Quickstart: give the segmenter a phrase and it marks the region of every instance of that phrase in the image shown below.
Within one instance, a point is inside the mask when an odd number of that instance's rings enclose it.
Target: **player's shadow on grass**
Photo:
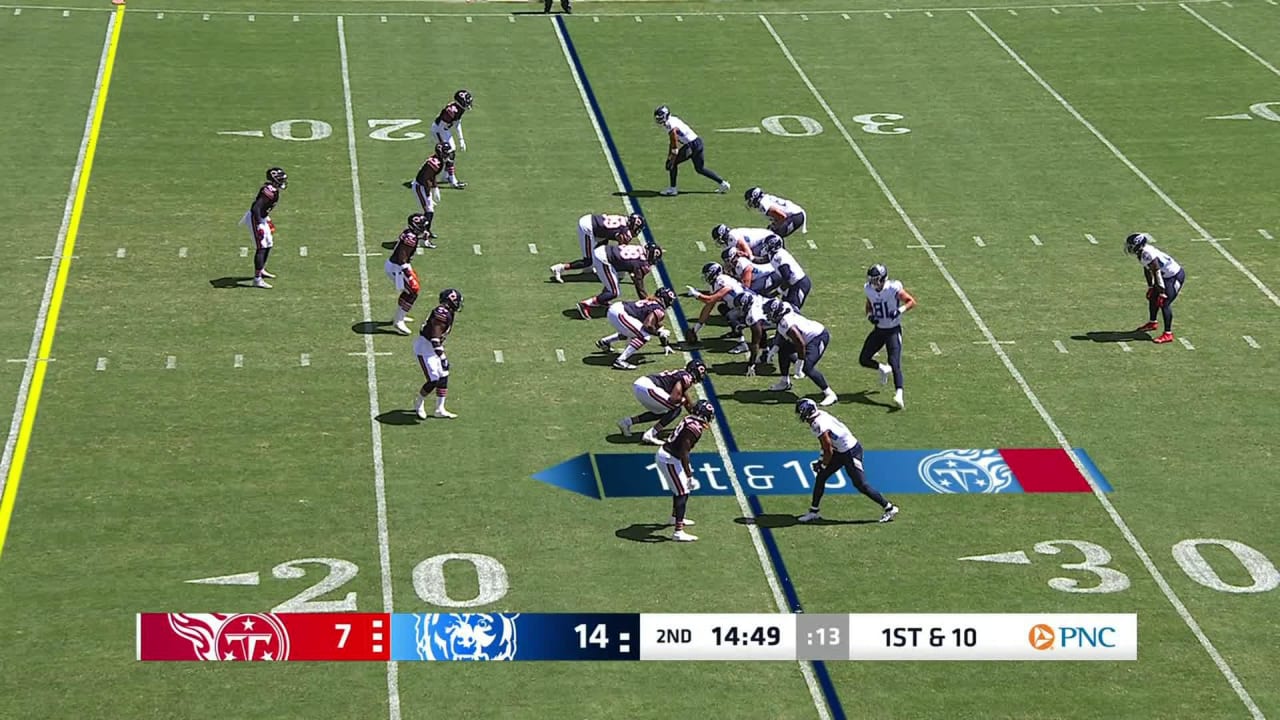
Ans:
[[[741,403],[771,405],[795,404],[799,397],[791,391],[775,391],[750,389],[751,390],[739,390],[727,396],[733,400]]]
[[[814,526],[851,525],[873,524],[879,521],[866,519],[860,520],[836,520],[824,518],[806,523],[799,523],[797,516],[788,514],[766,513],[758,515],[753,518],[739,517],[733,520],[737,523],[743,525],[753,524],[759,527],[770,529],[786,528],[799,525]]]
[[[615,192],[611,194],[616,197],[646,198],[667,197],[662,196],[660,192],[652,190],[642,190],[634,189],[629,192]],[[702,194],[717,194],[716,190],[680,190],[679,195]]]
[[[591,269],[585,272],[573,271],[566,271],[562,274],[562,278],[565,283],[576,283],[599,282],[597,277]],[[547,283],[552,284],[560,284],[548,275]],[[577,317],[575,310],[574,317]]]
[[[593,354],[582,357],[582,364],[600,367],[611,367],[617,356],[614,352],[606,353],[598,350]],[[639,353],[632,356],[628,361],[642,368],[654,364],[653,357],[655,353]],[[656,356],[661,357],[660,353]]]
[[[1091,341],[1097,343],[1112,343],[1128,341],[1146,341],[1150,340],[1150,336],[1144,331],[1130,330],[1132,331],[1091,331],[1084,334],[1071,336],[1071,340],[1082,341]]]
[[[643,445],[641,437],[643,430],[636,429],[630,437],[625,436],[619,432],[615,432],[605,437],[607,443],[619,445]]]
[[[619,529],[615,532],[615,536],[621,539],[642,543],[658,543],[671,541],[670,537],[654,534],[668,527],[658,523],[636,523],[624,528]]]
[[[853,393],[839,393],[839,403],[855,403],[883,407],[895,412],[899,410],[897,406],[890,402],[886,401],[881,401],[871,397],[873,390],[863,390]]]
[[[375,418],[381,424],[403,426],[420,424],[423,421],[419,419],[414,411],[410,410],[397,409],[388,411],[380,414]]]
[[[393,323],[382,321],[367,321],[355,323],[351,326],[354,333],[365,335],[375,335],[379,334],[388,335],[395,335],[399,336],[400,334],[390,329]]]
[[[238,288],[248,288],[252,287],[251,282],[254,278],[252,276],[240,277],[226,276],[209,280],[210,285],[215,288],[221,289]]]

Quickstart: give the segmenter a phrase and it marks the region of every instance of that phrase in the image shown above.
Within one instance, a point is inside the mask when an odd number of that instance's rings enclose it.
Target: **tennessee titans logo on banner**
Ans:
[[[991,494],[1000,492],[1013,485],[1013,473],[997,450],[966,450],[954,449],[934,453],[921,460],[918,467],[920,479],[936,492],[945,494],[964,493]]]
[[[515,619],[519,617],[519,613],[451,613],[418,615],[415,620],[416,645],[420,659],[432,661],[509,661],[515,658],[517,644]]]

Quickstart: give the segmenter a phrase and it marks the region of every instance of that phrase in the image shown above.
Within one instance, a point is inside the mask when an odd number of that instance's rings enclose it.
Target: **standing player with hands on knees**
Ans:
[[[875,488],[867,484],[863,466],[863,447],[846,425],[829,413],[820,409],[814,401],[806,398],[798,401],[795,407],[798,418],[808,426],[821,443],[822,457],[811,463],[811,469],[816,473],[810,509],[797,520],[802,523],[820,520],[820,503],[824,494],[827,480],[841,469],[845,469],[856,489],[878,504],[884,510],[879,522],[884,523],[892,521],[899,512],[899,508],[885,499]]]
[[[889,279],[885,265],[875,263],[867,272],[868,280],[863,289],[866,295],[865,310],[868,320],[874,327],[865,339],[860,356],[860,364],[864,367],[878,370],[880,374],[880,384],[885,385],[891,373],[895,384],[894,404],[900,409],[905,409],[903,394],[904,381],[901,366],[901,316],[916,306],[916,299],[904,289],[901,281]],[[875,360],[874,355],[886,346],[889,364],[879,363]]]
[[[683,121],[672,114],[665,104],[655,109],[654,118],[656,123],[666,129],[669,135],[669,147],[665,167],[669,173],[670,185],[659,193],[665,196],[674,196],[678,194],[677,181],[679,164],[692,160],[696,172],[718,183],[717,192],[724,193],[730,189],[730,184],[715,172],[704,166],[704,141]]]
[[[425,405],[427,397],[434,391],[436,395],[435,417],[452,419],[458,416],[447,410],[445,405],[450,367],[445,352],[444,344],[452,328],[456,313],[463,307],[463,297],[460,291],[453,289],[444,289],[439,296],[439,304],[424,323],[414,343],[414,354],[426,378],[414,403],[414,410],[418,417],[425,420],[427,416]]]
[[[266,171],[266,181],[261,187],[250,208],[240,222],[248,226],[255,244],[253,287],[268,289],[272,287],[264,279],[274,279],[275,275],[266,270],[266,263],[274,243],[274,235],[275,227],[270,217],[270,213],[274,208],[287,184],[287,174],[281,167],[272,167]]]
[[[408,225],[401,233],[388,259],[384,265],[384,270],[398,292],[397,306],[392,325],[399,334],[407,336],[412,333],[406,323],[414,321],[408,315],[417,299],[420,291],[419,279],[411,264],[413,258],[420,244],[429,241],[425,239],[429,232],[429,219],[423,214],[414,214],[408,217]]]
[[[462,117],[473,105],[473,95],[467,90],[461,89],[454,94],[453,100],[442,109],[433,123],[431,130],[437,145],[444,145],[448,150],[447,156],[443,159],[444,170],[452,187],[463,190],[467,184],[459,181],[456,176],[455,167],[456,152],[459,147],[465,152],[467,148],[461,125]],[[455,129],[457,134],[457,143],[455,144],[453,136]]]
[[[672,437],[656,452],[655,461],[659,472],[673,494],[672,515],[666,524],[676,526],[671,539],[680,542],[697,541],[697,537],[686,532],[683,528],[696,524],[685,516],[692,475],[689,455],[714,418],[714,407],[706,400],[700,400],[694,405],[693,412],[682,420],[673,432]]]
[[[1163,333],[1152,341],[1158,344],[1170,343],[1174,338],[1171,331],[1173,318],[1172,305],[1179,295],[1186,278],[1185,271],[1179,263],[1168,254],[1155,247],[1146,233],[1133,233],[1126,238],[1125,249],[1127,253],[1135,256],[1143,266],[1147,287],[1147,297],[1149,309],[1149,322],[1138,328],[1138,332],[1153,331],[1157,329],[1156,316],[1158,311],[1163,314]]]

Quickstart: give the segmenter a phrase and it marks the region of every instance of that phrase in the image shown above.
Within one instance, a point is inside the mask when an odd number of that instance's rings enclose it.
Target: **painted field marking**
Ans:
[[[801,20],[806,22],[809,20],[808,15],[802,14],[800,17]]]
[[[13,512],[46,376],[52,349],[77,239],[120,37],[125,8],[120,4],[108,18],[98,70],[88,109],[75,167],[71,179],[61,224],[51,255],[58,260],[51,262],[35,324],[22,378],[16,395],[15,406],[0,462],[0,556],[3,550]]]
[[[1078,112],[1076,108],[1042,78],[1029,64],[974,12],[970,11],[968,15],[1029,75],[1070,114],[1085,127],[1158,196],[1207,242],[1244,275],[1276,306],[1280,308],[1280,297],[1268,287],[1251,271],[1232,255],[1199,223],[1158,186],[1091,123]],[[1219,655],[1214,661],[1222,660]],[[1238,694],[1244,690],[1241,685]],[[1248,697],[1246,692],[1241,699]]]
[[[1146,9],[1143,5],[1139,4],[1140,5],[1136,5],[1136,8],[1140,11],[1144,13]]]
[[[176,369],[177,365],[177,360],[176,356],[172,355],[167,355],[165,362],[165,369],[170,370]]]
[[[555,352],[557,361],[562,363],[566,361],[565,351],[562,349],[556,349]]]
[[[257,20],[256,19],[255,15],[251,14],[249,15],[248,16],[248,22],[254,22]]]
[[[296,23],[300,22],[300,18],[298,15],[294,15],[292,19],[292,21]]]
[[[892,14],[888,12],[884,12],[883,14],[885,18],[890,19],[892,19]]]
[[[635,22],[639,23],[642,22],[642,18],[640,16],[636,15],[634,18]]]
[[[1052,8],[1051,9],[1052,13],[1056,15],[1060,15],[1061,13],[1058,8],[1054,7]]]
[[[1125,352],[1132,352],[1132,349],[1128,342],[1124,341],[1121,341],[1117,343],[1121,350]]]
[[[354,351],[346,353],[349,356],[369,357],[390,356],[394,354],[390,352],[371,352],[367,351]]]
[[[846,13],[842,13],[842,17],[846,20],[850,20],[851,19],[850,15]]]
[[[127,253],[126,248],[121,247],[117,249],[116,254],[115,253],[116,258],[125,258]]]
[[[1280,76],[1280,69],[1263,58],[1213,23],[1208,20],[1184,3],[1179,3],[1179,6],[1217,34],[1245,53],[1275,75]]]
[[[1194,346],[1187,338],[1179,336],[1178,339],[1181,344],[1188,350],[1195,350]]]
[[[931,11],[926,11],[925,14],[926,16],[931,18],[934,17],[933,12]]]
[[[362,257],[366,258],[371,257],[380,256],[380,253],[368,252],[357,252],[355,253],[343,253],[343,257],[354,257],[358,258]]]
[[[423,16],[424,23],[428,23],[428,24],[432,22],[430,16]]]
[[[41,256],[36,256],[32,259],[43,260],[55,260],[60,259],[60,256],[43,255]],[[80,257],[77,255],[71,255],[71,259],[77,259]]]
[[[1008,13],[1011,15],[1015,16],[1019,15],[1015,9],[1010,8],[1009,10],[1008,8]]]
[[[311,364],[311,358],[310,354],[306,353],[301,353],[299,360],[301,367],[309,367]]]
[[[929,346],[931,350],[934,355],[941,355],[942,351],[936,342],[930,342]]]
[[[1260,349],[1260,345],[1252,336],[1248,335],[1242,336],[1244,340],[1251,348],[1256,349]]]
[[[245,246],[241,246],[239,250],[239,256],[242,258],[247,258],[249,253],[249,248]]]
[[[387,22],[387,18],[385,15],[381,15],[383,16],[380,16],[380,21],[381,23],[385,23]]]
[[[677,22],[683,22],[683,17],[678,15],[675,18]]]
[[[912,249],[943,249],[947,246],[943,245],[934,245],[923,243],[919,245],[909,245],[905,247]]]
[[[813,250],[819,249],[814,240],[810,239],[806,239],[807,244],[809,248]]]
[[[538,249],[536,243],[529,243],[528,246],[529,252],[532,254],[538,254]]]
[[[202,20],[204,21],[208,21],[210,20],[210,16],[207,12],[202,15]]]
[[[62,17],[70,17],[70,11],[68,10],[63,10],[62,15]]]
[[[157,20],[163,20],[164,18],[164,13],[162,12],[157,12],[155,16],[156,21]],[[65,15],[66,14],[70,14],[65,11],[64,12],[64,17]]]
[[[972,345],[973,344],[978,345],[992,345],[990,344],[1009,345],[1016,344],[1016,341],[1005,341],[990,339],[986,340],[980,341],[973,341]]]
[[[1043,244],[1040,238],[1035,234],[1031,234],[1029,237],[1032,243],[1037,246],[1042,246]]]
[[[627,189],[600,123],[600,119],[584,84],[582,75],[562,28],[562,20],[553,17],[551,21],[584,108],[592,125],[601,150],[607,161],[617,190],[623,194],[623,201],[628,213],[635,212],[636,207],[627,194]],[[780,612],[788,612],[790,607],[768,552],[764,545],[760,528],[754,523],[748,523],[746,527],[769,586],[776,606]],[[730,458],[724,436],[719,424],[715,423],[711,427],[718,451],[727,471],[727,475],[740,510],[745,518],[755,517]],[[831,720],[831,714],[810,662],[798,661],[799,665],[820,720]],[[674,333],[677,342],[684,343],[683,332],[679,324],[675,324]],[[703,399],[709,399],[706,387],[699,383],[696,393]],[[686,363],[692,361],[693,355],[687,351],[681,351]]]
[[[1274,237],[1268,230],[1259,228],[1257,231],[1261,237],[1267,240],[1273,240]]]
[[[307,246],[299,246],[299,255],[302,257],[307,257],[309,252]]]
[[[180,247],[178,251],[178,258],[188,258],[188,248],[184,247]]]
[[[1086,239],[1090,244],[1097,245],[1098,241],[1094,235],[1086,233],[1085,236]]]
[[[509,16],[508,19],[509,23],[515,23],[515,21],[516,21],[514,16]]]
[[[107,357],[100,357],[97,359],[96,368],[94,368],[98,371],[104,371],[107,369],[108,361]]]
[[[1196,621],[1111,501],[1101,489],[1092,473],[1076,454],[1070,442],[972,303],[936,252],[926,247],[926,252],[999,358],[1061,447],[1071,459],[1076,468],[1089,483],[1094,495],[1179,615],[1244,703],[1257,719],[1262,714],[1235,674]],[[761,14],[760,19],[798,75],[862,163],[905,225],[922,245],[927,244],[925,237],[840,119],[810,80],[766,17]],[[992,30],[970,11],[969,16],[981,26],[1029,72],[1034,73]],[[1036,75],[1046,90],[1047,85]]]
[[[473,244],[472,246],[474,255],[481,255],[482,253],[481,249],[481,245],[477,244]]]
[[[705,243],[701,241],[694,241],[699,251],[705,253],[707,250]]]
[[[233,368],[243,368],[244,364],[244,358],[243,354],[235,354],[233,360]]]
[[[975,235],[973,239],[978,248],[985,247],[985,243],[982,237]]]
[[[22,8],[18,7],[20,8],[14,8],[13,16],[17,16],[21,15],[22,11]]]
[[[494,362],[500,364],[504,363],[505,360],[503,351],[499,350],[493,350]]]
[[[391,572],[390,545],[381,423],[377,419],[380,414],[378,390],[376,354],[372,335],[366,334],[364,340],[366,359],[366,373],[377,523],[377,532],[383,612],[390,613],[394,611]],[[366,237],[360,180],[347,44],[343,17],[339,15],[336,21],[352,192],[357,252],[366,255]],[[386,668],[389,720],[400,720],[401,714],[397,664],[388,660]],[[361,261],[359,267],[361,308],[364,322],[371,322],[372,316],[367,262]]]
[[[862,241],[866,249],[874,249],[874,246],[871,240],[867,238],[862,238]]]
[[[1059,340],[1054,340],[1053,343],[1058,352],[1062,354],[1068,354],[1068,351],[1064,344]]]
[[[1103,11],[1101,8],[1095,5],[1093,8],[1094,11],[1101,14]]]
[[[598,23],[601,21],[600,20],[599,16],[593,16],[593,21],[594,23]]]

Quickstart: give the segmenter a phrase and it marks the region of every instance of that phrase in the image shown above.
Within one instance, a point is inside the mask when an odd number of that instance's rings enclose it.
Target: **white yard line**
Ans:
[[[622,194],[628,214],[635,211],[608,146],[568,47],[566,40],[557,23],[552,19],[551,23],[576,86],[583,105],[594,129],[598,142],[608,164],[617,189]],[[779,580],[765,547],[758,527],[750,521],[746,526],[759,561],[779,612],[788,613],[790,609]],[[725,468],[741,513],[744,518],[750,519],[754,517],[729,455],[726,443],[717,423],[712,423],[711,427],[718,451]],[[830,720],[831,716],[811,663],[800,660],[799,665],[818,715],[823,720]],[[684,343],[683,331],[677,324],[673,330],[678,342]],[[705,388],[699,383],[698,395],[706,400]],[[687,352],[682,352],[686,363],[692,360],[692,355]]]
[[[372,334],[365,334],[367,383],[377,519],[377,529],[383,603],[383,612],[393,613],[393,602],[385,478],[381,425],[377,418],[380,413],[379,407],[376,358]],[[347,47],[343,16],[337,17],[337,31],[352,188],[357,250],[362,257],[358,260],[363,318],[366,323],[371,322],[370,290],[367,263],[362,259],[366,252],[366,243],[353,108]],[[387,661],[386,673],[390,720],[399,720],[401,715],[397,664],[393,661]]]
[[[1263,718],[1261,712],[1230,667],[1196,621],[1113,504],[1100,488],[1091,473],[1076,455],[1070,442],[994,335],[971,301],[937,254],[929,247],[923,234],[905,210],[869,159],[850,134],[838,115],[821,95],[767,19],[761,14],[760,19],[800,78],[826,113],[899,216],[903,223],[924,248],[935,266],[961,302],[975,324],[1057,441],[1089,484],[1092,492],[1166,597],[1245,705],[1254,718]],[[976,16],[971,16],[994,37],[998,39]],[[1015,56],[1025,69],[1031,70]]]
[[[1179,7],[1190,14],[1207,27],[1263,66],[1273,74],[1280,76],[1280,69],[1262,57],[1208,20],[1184,3],[1179,3]]]
[[[1093,125],[1085,118],[1060,94],[1051,86],[1014,50],[971,10],[968,15],[1029,75],[1069,113],[1084,126],[1157,195],[1207,242],[1244,275],[1276,306],[1280,308],[1280,297],[1268,287],[1252,272],[1231,254],[1201,225],[1157,185]]]
[[[109,17],[105,30],[104,39],[94,86],[90,100],[76,162],[70,181],[61,222],[55,242],[40,305],[34,323],[32,337],[15,401],[15,406],[0,462],[0,496],[3,496],[11,466],[22,420],[25,414],[40,345],[46,329],[55,284],[71,220],[72,210],[83,170],[95,114],[98,106],[111,39],[118,16],[114,11]]]

